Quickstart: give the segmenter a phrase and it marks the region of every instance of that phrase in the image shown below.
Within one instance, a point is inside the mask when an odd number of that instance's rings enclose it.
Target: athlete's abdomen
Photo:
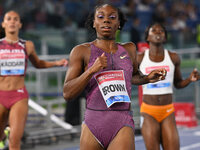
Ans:
[[[154,105],[166,105],[171,104],[173,99],[172,98],[172,94],[164,94],[162,95],[143,95],[143,102],[147,103],[145,104]]]
[[[20,88],[24,87],[24,76],[0,76],[0,90],[5,91],[15,90]]]

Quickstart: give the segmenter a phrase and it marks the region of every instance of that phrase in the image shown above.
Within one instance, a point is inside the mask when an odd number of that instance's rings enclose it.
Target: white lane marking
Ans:
[[[200,131],[197,131],[195,132],[194,133],[195,136],[200,136]]]
[[[135,142],[138,141],[143,140],[143,137],[141,136],[135,136]]]
[[[192,144],[187,146],[181,147],[180,150],[191,150],[193,148],[198,148],[199,147],[200,149],[200,143],[195,143],[197,144]]]

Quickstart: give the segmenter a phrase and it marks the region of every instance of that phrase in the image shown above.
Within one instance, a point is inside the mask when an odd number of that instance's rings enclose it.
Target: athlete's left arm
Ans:
[[[128,43],[127,43],[123,45],[124,47],[128,52],[132,61],[133,67],[132,84],[138,85],[142,85],[143,84],[156,82],[161,80],[165,79],[166,74],[166,70],[162,69],[153,70],[152,72],[147,75],[143,75],[141,71],[139,70],[137,60],[137,56],[136,47],[134,43],[130,42]]]
[[[38,55],[36,54],[35,47],[32,41],[26,41],[26,49],[30,60],[34,67],[39,68],[47,68],[57,66],[66,66],[68,62],[66,59],[62,59],[54,61],[47,61],[39,59]]]
[[[192,82],[194,82],[200,79],[199,74],[197,70],[198,69],[194,69],[191,73],[189,77],[185,79],[182,78],[181,70],[180,65],[181,67],[181,60],[177,53],[173,52],[169,52],[171,59],[175,66],[174,77],[174,86],[177,88],[183,88],[190,84]]]

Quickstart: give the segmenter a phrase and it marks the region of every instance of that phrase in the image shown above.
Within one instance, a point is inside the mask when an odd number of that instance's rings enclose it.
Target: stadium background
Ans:
[[[195,66],[200,70],[200,52],[199,48],[200,40],[200,0],[108,0],[110,1],[102,0],[0,0],[0,21],[2,21],[4,13],[9,10],[16,10],[21,16],[23,27],[20,33],[20,37],[28,40],[32,40],[35,44],[37,53],[41,58],[51,60],[61,58],[67,58],[73,46],[81,43],[90,41],[94,39],[94,35],[87,30],[84,25],[87,15],[91,12],[95,5],[105,2],[109,2],[118,7],[126,14],[127,22],[124,28],[118,36],[118,40],[122,42],[132,41],[133,43],[144,42],[144,32],[146,27],[151,23],[156,21],[164,24],[168,31],[168,42],[164,45],[168,49],[173,50],[180,54],[182,61],[182,68],[183,76],[186,77]],[[51,121],[51,114],[54,114],[62,120],[66,106],[66,104],[62,96],[62,88],[65,75],[67,68],[58,68],[37,70],[30,66],[27,73],[26,80],[26,85],[32,100],[36,102],[49,112],[45,117],[30,107],[25,135],[22,145],[25,149],[29,149],[34,146],[40,144],[56,143],[62,139],[70,141],[79,137],[80,130],[80,126],[74,127],[78,130],[75,132],[70,130],[65,131],[62,127]],[[200,113],[200,83],[198,82],[180,90],[175,90],[174,102],[185,102],[194,104],[196,116],[197,116],[199,125]],[[138,128],[139,128],[138,86],[133,86],[132,95],[132,100],[135,120]],[[84,98],[80,106],[81,120],[83,119],[84,107]],[[3,36],[3,32],[1,28],[1,37]]]

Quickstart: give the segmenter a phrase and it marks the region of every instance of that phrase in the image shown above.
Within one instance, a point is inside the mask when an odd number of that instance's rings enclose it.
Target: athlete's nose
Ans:
[[[110,23],[110,21],[106,21],[108,20],[104,21],[104,23]]]
[[[104,23],[110,23],[109,19],[107,18],[105,18],[104,21]]]

